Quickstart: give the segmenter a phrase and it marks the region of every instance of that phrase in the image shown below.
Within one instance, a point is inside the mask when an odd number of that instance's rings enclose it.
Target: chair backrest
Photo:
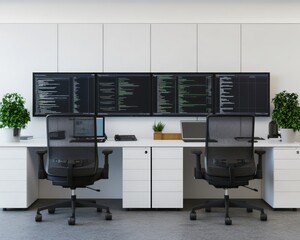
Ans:
[[[47,115],[47,134],[48,158],[44,168],[49,176],[68,177],[68,167],[72,166],[72,177],[79,177],[90,176],[94,175],[98,167],[98,152],[96,136],[96,119],[94,115],[72,114],[59,114],[55,115]]]
[[[234,168],[252,163],[251,167],[244,169],[248,171],[242,174],[253,175],[255,171],[254,152],[253,153],[254,141],[254,116],[250,115],[210,115],[207,119],[206,155],[205,162],[205,168],[206,174],[213,176],[228,176],[228,166]]]

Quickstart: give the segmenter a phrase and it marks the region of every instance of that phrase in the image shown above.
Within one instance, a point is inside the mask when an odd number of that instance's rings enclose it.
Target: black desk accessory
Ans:
[[[115,141],[137,141],[137,139],[135,135],[120,135],[116,134],[114,137]]]

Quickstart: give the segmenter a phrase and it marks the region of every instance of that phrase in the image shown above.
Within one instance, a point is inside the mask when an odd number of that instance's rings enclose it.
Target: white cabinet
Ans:
[[[264,199],[274,208],[300,208],[300,148],[273,148],[273,156],[272,163],[269,158],[269,162],[265,164],[265,175],[264,175],[266,183],[265,186],[265,191]]]
[[[102,24],[58,24],[58,71],[63,71],[78,72],[82,71],[86,72],[95,71],[102,71],[103,59],[102,55],[103,49],[102,38]]]
[[[104,72],[150,72],[150,24],[104,24]]]
[[[8,148],[2,147],[0,150],[0,208],[26,208],[30,206],[38,197],[38,181],[36,164],[33,163],[30,157],[30,155],[26,147],[20,147]]]
[[[197,72],[197,24],[151,24],[151,72]]]
[[[226,71],[239,72],[240,70],[240,24],[198,24],[198,72],[222,72]]]
[[[152,150],[152,208],[183,208],[183,148],[163,148],[153,147]]]
[[[151,204],[150,179],[151,181],[150,174],[150,165],[151,155],[150,148],[145,147],[131,148],[124,147],[123,150],[123,208],[150,208]]]

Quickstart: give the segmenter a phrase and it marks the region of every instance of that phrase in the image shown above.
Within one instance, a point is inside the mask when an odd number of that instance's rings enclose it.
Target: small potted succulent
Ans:
[[[154,140],[161,140],[162,138],[162,132],[165,126],[165,124],[160,121],[158,122],[155,121],[152,127],[152,128],[154,132]]]
[[[10,134],[11,135],[13,140],[15,141],[19,141],[20,139],[20,133],[21,129],[25,128],[27,123],[30,121],[30,115],[28,111],[25,107],[24,104],[25,104],[25,100],[20,94],[16,93],[8,93],[6,94],[5,94],[0,103],[0,128],[6,128],[13,129]]]

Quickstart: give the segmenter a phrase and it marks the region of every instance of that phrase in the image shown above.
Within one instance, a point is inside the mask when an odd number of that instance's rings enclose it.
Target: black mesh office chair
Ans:
[[[254,158],[254,116],[220,115],[212,115],[207,118],[207,132],[204,164],[204,168],[201,167],[201,151],[194,151],[196,158],[195,179],[206,179],[210,185],[225,189],[224,199],[220,200],[210,201],[201,205],[193,207],[190,216],[190,220],[197,220],[196,210],[204,208],[206,212],[210,212],[212,207],[225,207],[225,225],[231,225],[232,221],[229,216],[229,207],[246,208],[247,212],[251,212],[255,209],[261,212],[260,217],[260,221],[267,221],[267,216],[262,208],[243,202],[229,200],[228,189],[235,188],[248,185],[250,180],[257,178],[262,178],[261,163],[264,152],[262,149],[255,152],[260,156],[257,167]]]
[[[56,185],[71,189],[71,199],[69,200],[43,207],[37,209],[35,221],[40,223],[42,219],[41,211],[48,209],[48,213],[53,214],[56,208],[72,208],[72,214],[67,221],[69,225],[75,225],[75,211],[76,207],[91,207],[96,208],[98,212],[102,212],[102,208],[106,210],[105,220],[112,220],[112,215],[108,207],[98,204],[94,201],[82,200],[76,199],[75,188],[84,188],[92,184],[99,179],[107,179],[109,170],[108,157],[112,152],[111,150],[103,150],[102,152],[105,156],[104,168],[98,168],[98,150],[96,138],[96,123],[95,116],[87,115],[70,115],[51,115],[47,116],[47,151],[41,151],[38,152],[40,162],[39,167],[39,178],[51,180],[53,185]],[[45,162],[43,159],[46,152],[47,152],[47,158]],[[77,136],[77,140],[73,139]]]

